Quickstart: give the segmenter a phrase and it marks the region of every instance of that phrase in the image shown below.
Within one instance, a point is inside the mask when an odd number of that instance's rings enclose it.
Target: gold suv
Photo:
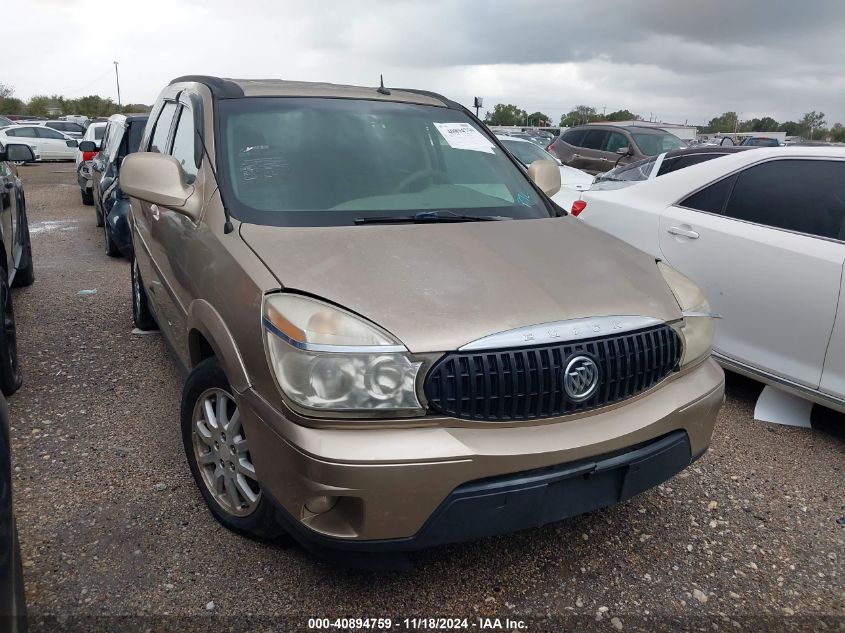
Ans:
[[[184,447],[195,480],[213,515],[228,528],[261,539],[288,533],[316,551],[410,550],[539,526],[627,499],[671,477],[706,451],[723,397],[723,371],[709,358],[714,321],[700,289],[672,268],[562,213],[548,198],[560,188],[558,165],[537,160],[525,170],[466,108],[441,96],[423,91],[191,76],[178,78],[163,90],[151,113],[140,151],[125,158],[119,179],[131,202],[133,313],[138,328],[160,328],[187,374],[181,412]]]

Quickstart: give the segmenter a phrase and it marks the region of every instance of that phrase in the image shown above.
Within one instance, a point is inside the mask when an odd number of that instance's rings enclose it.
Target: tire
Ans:
[[[157,329],[157,324],[149,308],[147,294],[145,289],[138,268],[137,261],[133,256],[131,270],[132,296],[133,319],[135,326],[141,330],[152,330]]]
[[[95,203],[95,207],[96,225],[98,227],[103,227],[104,223],[103,214],[97,207]]]
[[[85,189],[80,189],[82,203],[87,206],[90,206],[94,205],[93,192],[89,190]]]
[[[28,225],[28,218],[24,210],[21,232],[23,236],[21,247],[22,251],[20,261],[11,287],[24,287],[32,285],[35,279],[34,268],[30,235]]]
[[[5,396],[9,396],[19,389],[22,383],[22,377],[18,363],[15,316],[13,306],[11,292],[8,282],[8,276],[5,268],[0,268],[0,390]]]
[[[213,357],[200,362],[190,373],[183,389],[181,409],[181,423],[183,443],[187,460],[196,483],[212,515],[225,527],[233,532],[263,541],[277,540],[284,537],[285,532],[275,518],[275,509],[269,498],[262,493],[253,468],[244,469],[244,464],[251,464],[247,440],[240,422],[233,422],[237,404],[232,395],[232,390],[217,358]],[[215,420],[211,421],[204,404],[207,400],[212,403]],[[239,488],[230,484],[230,477],[242,480]],[[250,498],[239,490],[247,490]],[[239,448],[233,453],[229,446]]]
[[[103,227],[104,231],[105,249],[106,254],[111,257],[119,257],[121,254],[119,249],[111,236],[110,228],[107,220]]]

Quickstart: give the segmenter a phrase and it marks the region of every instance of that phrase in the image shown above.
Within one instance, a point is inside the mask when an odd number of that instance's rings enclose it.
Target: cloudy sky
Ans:
[[[742,119],[770,115],[780,120],[796,119],[809,110],[825,111],[828,124],[845,119],[845,0],[776,1],[770,0],[637,0],[590,2],[583,0],[236,0],[147,0],[129,3],[98,0],[30,0],[16,5],[13,19],[29,28],[5,29],[6,61],[0,68],[0,83],[13,86],[18,97],[55,92],[71,97],[95,94],[116,98],[113,60],[119,61],[122,102],[152,103],[163,84],[181,74],[211,74],[227,77],[292,79],[375,85],[381,72],[387,85],[434,90],[470,106],[474,95],[484,96],[485,106],[507,101],[530,111],[541,110],[555,119],[579,103],[610,111],[623,108],[667,122],[703,123],[726,110],[738,111]]]

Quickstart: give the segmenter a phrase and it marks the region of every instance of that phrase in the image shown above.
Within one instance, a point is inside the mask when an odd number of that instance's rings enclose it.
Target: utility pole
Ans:
[[[118,61],[114,61],[116,81],[117,91],[118,106],[121,106],[121,101],[119,81],[118,65]]]

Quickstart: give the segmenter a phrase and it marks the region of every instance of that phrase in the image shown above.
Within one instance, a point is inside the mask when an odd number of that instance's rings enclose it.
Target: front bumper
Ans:
[[[81,162],[77,168],[78,184],[81,190],[90,191],[92,187],[91,173],[90,168],[90,161],[86,162]]]
[[[673,377],[648,393],[613,408],[524,426],[462,425],[460,421],[443,419],[440,426],[417,428],[321,429],[297,426],[251,389],[240,395],[242,416],[262,489],[277,503],[280,519],[300,541],[322,549],[375,550],[412,550],[542,525],[624,500],[674,475],[706,451],[724,394],[724,374],[716,363],[710,359],[687,374]],[[314,515],[304,508],[305,501],[320,496],[340,497],[330,511]]]

